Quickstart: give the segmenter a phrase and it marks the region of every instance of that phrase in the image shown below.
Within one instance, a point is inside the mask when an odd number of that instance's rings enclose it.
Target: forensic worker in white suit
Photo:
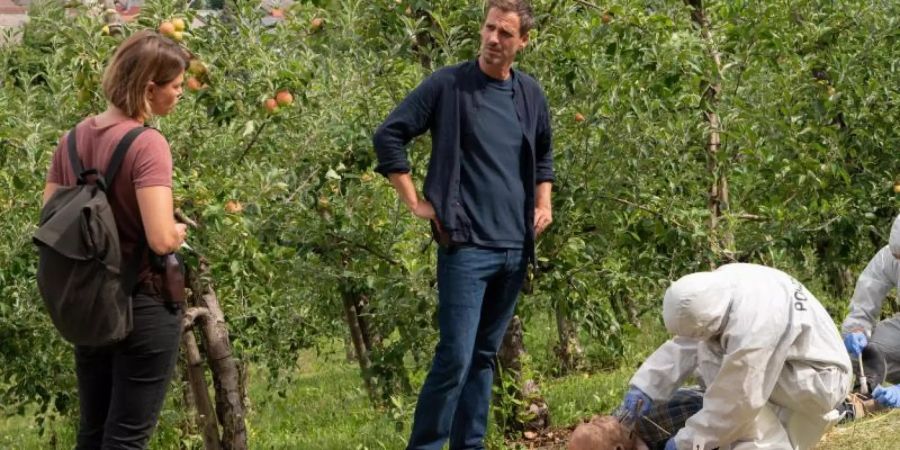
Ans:
[[[889,244],[878,251],[870,261],[858,278],[848,313],[842,325],[846,348],[852,357],[856,359],[867,346],[874,346],[885,357],[886,369],[885,381],[892,383],[900,383],[900,314],[880,321],[883,301],[889,292],[900,285],[900,219],[899,215],[894,221],[889,236]],[[873,392],[875,400],[881,405],[894,408],[900,407],[900,385],[895,384],[887,387],[877,386]]]
[[[850,361],[835,323],[817,299],[798,281],[777,269],[751,264],[729,264],[711,272],[699,272],[682,277],[666,291],[663,302],[663,316],[666,328],[674,337],[657,349],[643,364],[633,377],[622,408],[639,418],[653,402],[665,401],[692,375],[697,375],[704,388],[703,405],[667,443],[666,449],[690,450],[801,449],[811,449],[840,416],[836,408],[850,392],[852,372]]]

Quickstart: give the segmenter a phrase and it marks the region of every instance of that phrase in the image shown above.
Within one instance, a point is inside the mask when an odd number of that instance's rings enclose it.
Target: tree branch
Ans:
[[[577,1],[575,2],[583,5],[597,10],[603,12],[604,10],[600,7],[597,5],[585,0],[574,0]]]
[[[598,194],[599,197],[615,201],[625,205],[633,207],[654,215],[673,224],[677,227],[682,229],[686,229],[686,227],[673,218],[668,217],[662,213],[649,207],[635,203],[631,201],[624,199],[603,194]]]
[[[195,221],[189,217],[178,207],[174,212],[176,220],[189,226],[192,228],[200,228],[199,224]]]
[[[326,232],[327,235],[332,237],[342,242],[349,244],[354,247],[365,251],[393,265],[398,266],[401,264],[396,260],[384,254],[377,250],[372,248],[367,245],[356,242],[348,238],[344,237],[332,232]]]
[[[267,120],[262,123],[253,136],[250,141],[244,149],[237,161],[239,165],[248,152],[255,144],[258,138],[262,131],[266,126],[270,122]]]

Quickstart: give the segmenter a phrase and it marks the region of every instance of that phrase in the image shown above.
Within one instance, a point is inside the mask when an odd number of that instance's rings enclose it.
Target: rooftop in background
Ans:
[[[9,0],[0,0],[0,45],[4,45],[7,41],[7,34],[10,34],[10,40],[17,43],[22,34],[15,31],[28,20],[26,8]]]
[[[13,15],[24,14],[27,12],[25,7],[19,5],[11,0],[0,0],[0,14],[5,15]]]

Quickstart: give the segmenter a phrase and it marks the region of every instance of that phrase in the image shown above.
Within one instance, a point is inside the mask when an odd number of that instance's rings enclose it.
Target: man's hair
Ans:
[[[520,36],[525,36],[534,27],[534,19],[531,5],[528,0],[487,0],[485,8],[485,16],[491,9],[495,8],[503,12],[513,12],[517,14],[520,20]]]
[[[140,120],[147,119],[151,115],[150,104],[145,93],[148,83],[153,82],[159,86],[170,83],[189,67],[190,53],[175,42],[152,31],[141,31],[131,36],[119,46],[103,75],[102,88],[107,101],[119,108],[128,116]]]

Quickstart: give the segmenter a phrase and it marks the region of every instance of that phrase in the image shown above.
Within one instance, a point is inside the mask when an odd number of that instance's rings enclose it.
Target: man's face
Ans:
[[[516,12],[504,12],[497,8],[490,8],[481,30],[481,58],[483,63],[494,66],[511,66],[517,52],[526,46],[528,39],[528,35],[520,36],[520,19]]]

